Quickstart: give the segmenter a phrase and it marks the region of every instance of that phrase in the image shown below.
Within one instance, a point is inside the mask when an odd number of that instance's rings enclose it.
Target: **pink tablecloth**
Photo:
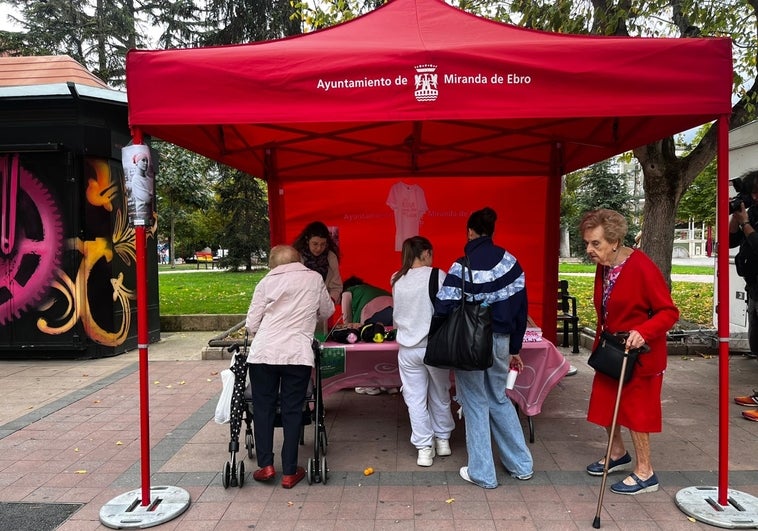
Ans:
[[[342,389],[361,386],[386,387],[397,387],[401,385],[397,364],[397,344],[393,341],[379,343],[368,343],[342,344],[334,342],[325,342],[322,348],[344,348],[344,372],[324,379],[321,383],[324,397]],[[524,370],[520,373],[513,390],[507,391],[509,397],[517,403],[520,409],[525,415],[532,416],[540,413],[542,404],[549,393],[569,369],[569,363],[550,341],[544,339],[536,342],[525,342],[522,347],[521,356],[525,365]]]

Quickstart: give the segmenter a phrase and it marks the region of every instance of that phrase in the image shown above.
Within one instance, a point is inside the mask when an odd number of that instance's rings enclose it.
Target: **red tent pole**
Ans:
[[[100,521],[107,527],[115,529],[152,527],[176,517],[184,512],[190,504],[190,496],[188,492],[177,487],[165,486],[151,488],[150,458],[149,410],[148,361],[149,330],[148,311],[147,268],[147,244],[146,225],[151,222],[147,215],[141,213],[137,215],[136,211],[129,215],[130,225],[134,227],[135,239],[136,296],[137,312],[137,334],[139,358],[140,412],[141,479],[141,489],[136,489],[111,499],[100,511]],[[140,129],[135,128],[131,131],[134,146],[140,146],[144,143]],[[122,162],[125,172],[124,177],[132,178],[125,173],[133,170],[124,163],[130,155],[122,151]],[[129,151],[146,152],[145,148],[132,149],[133,146],[126,146]]]
[[[718,249],[717,257],[718,327],[719,349],[719,463],[718,486],[718,503],[723,506],[727,506],[728,474],[728,460],[729,394],[729,254],[729,222],[728,218],[729,182],[728,164],[729,156],[729,124],[727,115],[721,115],[718,120],[718,173],[717,177]]]
[[[148,374],[148,352],[149,334],[147,304],[146,239],[144,220],[136,221],[143,224],[135,226],[136,263],[137,273],[136,279],[137,283],[137,317],[140,381],[141,457],[142,491],[141,502],[143,506],[149,505],[151,500],[150,489],[150,448],[149,425],[149,397]]]
[[[151,503],[150,470],[149,404],[148,361],[149,329],[148,321],[146,239],[144,220],[136,218],[135,223],[136,278],[137,322],[137,335],[139,359],[141,450],[141,487],[142,491],[141,505],[146,506]],[[133,129],[133,144],[143,144],[141,129]]]
[[[561,185],[562,171],[562,144],[555,144],[552,151],[552,157],[549,180],[546,190],[546,214],[544,234],[546,256],[555,256],[558,252],[560,244],[560,201],[562,189]],[[542,333],[550,341],[555,343],[557,338],[557,328],[556,295],[558,287],[558,280],[559,266],[558,261],[546,260],[544,265],[542,323]]]

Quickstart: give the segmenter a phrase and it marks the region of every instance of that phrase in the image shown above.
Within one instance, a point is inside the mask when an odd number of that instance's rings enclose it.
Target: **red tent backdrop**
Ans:
[[[540,280],[544,271],[542,234],[545,230],[544,203],[547,179],[534,177],[509,178],[461,177],[441,179],[377,179],[366,182],[334,181],[334,195],[324,198],[322,182],[310,181],[285,184],[286,231],[284,241],[293,241],[304,226],[316,218],[338,229],[340,245],[342,251],[341,270],[344,279],[353,274],[373,284],[389,288],[391,274],[400,267],[400,252],[396,251],[394,211],[386,204],[390,188],[398,182],[421,185],[429,209],[422,218],[418,233],[429,238],[435,247],[434,263],[445,270],[462,254],[466,238],[466,222],[472,210],[489,204],[499,214],[494,239],[516,255],[526,271],[531,314],[541,316],[543,284]],[[539,199],[515,201],[526,188]]]
[[[526,30],[476,17],[436,0],[392,0],[379,9],[347,23],[303,36],[255,44],[183,50],[131,51],[127,58],[127,85],[131,126],[139,133],[153,135],[238,168],[268,181],[273,243],[289,242],[306,223],[317,218],[340,229],[343,275],[356,274],[385,286],[399,262],[390,212],[385,203],[390,185],[402,181],[422,183],[430,205],[420,230],[437,245],[437,265],[446,268],[462,249],[466,216],[472,211],[489,204],[501,215],[494,239],[514,252],[526,268],[531,313],[550,339],[555,337],[555,300],[559,230],[560,175],[730,113],[732,78],[731,42],[727,39],[657,39],[572,36]]]

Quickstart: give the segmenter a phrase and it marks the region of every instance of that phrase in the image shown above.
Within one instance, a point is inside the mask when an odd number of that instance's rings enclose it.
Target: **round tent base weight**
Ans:
[[[675,500],[678,507],[686,514],[697,520],[713,526],[731,529],[753,529],[758,528],[758,498],[736,490],[728,489],[727,494],[727,505],[723,506],[718,503],[718,488],[711,486],[695,486],[685,488],[677,492]]]
[[[146,505],[141,504],[142,489],[137,489],[115,497],[100,509],[100,522],[107,527],[115,529],[144,528],[156,526],[171,520],[182,514],[190,506],[190,495],[186,490],[171,486],[153,486],[150,490],[150,503]]]

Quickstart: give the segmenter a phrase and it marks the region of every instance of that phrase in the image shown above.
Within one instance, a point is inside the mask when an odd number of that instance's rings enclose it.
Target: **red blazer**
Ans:
[[[650,375],[659,373],[666,368],[667,360],[666,333],[672,328],[679,318],[679,312],[672,300],[669,288],[656,264],[645,254],[639,250],[634,250],[624,265],[610,295],[607,310],[606,330],[612,333],[636,330],[643,336],[650,348],[650,352],[639,356],[639,364],[635,370],[635,375]],[[594,289],[594,304],[598,317],[598,321],[594,349],[597,345],[602,327],[602,309],[601,311],[604,266],[597,265]]]

